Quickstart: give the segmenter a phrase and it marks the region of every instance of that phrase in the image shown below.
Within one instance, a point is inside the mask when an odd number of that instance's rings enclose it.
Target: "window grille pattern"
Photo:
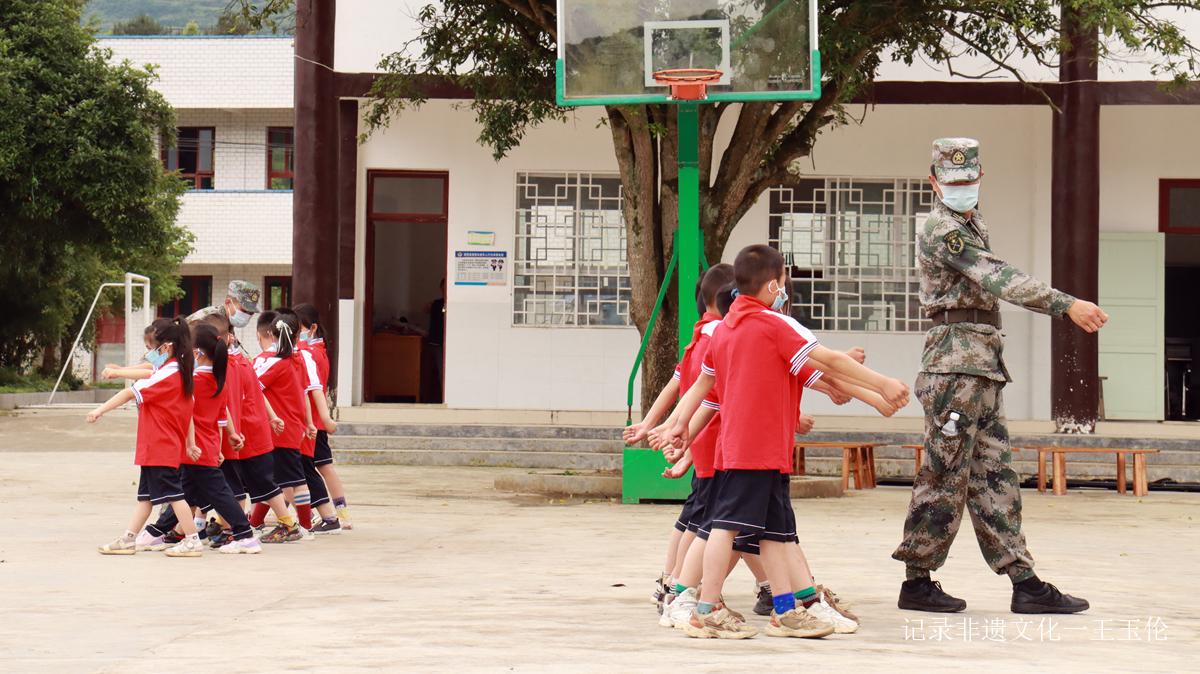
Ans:
[[[802,180],[798,186],[776,187],[769,189],[769,222],[770,244],[782,252],[789,267],[792,286],[792,315],[812,330],[866,332],[922,332],[930,326],[921,315],[915,244],[917,227],[922,226],[936,198],[926,179],[877,179],[829,177]]]
[[[513,325],[528,326],[630,326],[629,305],[631,297],[620,179],[615,174],[567,173],[522,173],[517,175],[516,196],[516,225],[513,290]]]

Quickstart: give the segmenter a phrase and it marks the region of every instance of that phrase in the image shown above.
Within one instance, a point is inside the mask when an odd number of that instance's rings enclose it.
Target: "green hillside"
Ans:
[[[228,0],[90,0],[84,9],[83,14],[85,21],[94,16],[98,20],[101,34],[110,32],[114,22],[127,21],[143,14],[150,16],[164,26],[179,32],[190,21],[195,21],[201,28],[214,25],[226,7]]]

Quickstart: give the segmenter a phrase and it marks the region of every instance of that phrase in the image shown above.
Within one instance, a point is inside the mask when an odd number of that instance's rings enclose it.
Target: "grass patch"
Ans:
[[[57,377],[44,376],[34,373],[23,373],[11,368],[0,368],[0,394],[50,392],[54,387]],[[81,390],[88,387],[79,379],[68,373],[63,379],[59,389],[63,391]],[[109,383],[105,382],[102,387],[107,388]],[[119,386],[124,382],[113,382]]]

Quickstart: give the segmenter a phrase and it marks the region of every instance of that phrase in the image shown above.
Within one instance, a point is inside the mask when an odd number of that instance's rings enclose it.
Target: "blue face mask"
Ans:
[[[771,309],[777,312],[781,312],[786,303],[788,298],[786,289],[782,287],[777,287],[776,296],[772,304]]]
[[[307,343],[311,341],[311,335],[308,333],[301,332],[299,336],[299,341],[303,343]]]
[[[942,202],[951,210],[962,213],[972,210],[978,205],[980,183],[965,185],[945,185],[939,183],[942,196]]]
[[[164,364],[165,364],[168,358],[167,354],[163,353],[156,348],[148,351],[145,355],[145,360],[150,363],[155,370],[159,369]]]

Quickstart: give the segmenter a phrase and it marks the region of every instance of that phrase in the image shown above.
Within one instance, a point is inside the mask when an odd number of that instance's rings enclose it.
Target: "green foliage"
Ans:
[[[86,17],[95,21],[100,32],[109,32],[116,23],[128,21],[142,15],[149,17],[165,28],[163,33],[143,33],[147,34],[161,34],[181,32],[188,21],[194,21],[201,27],[213,25],[226,8],[229,0],[91,0],[86,2],[82,13]],[[140,34],[135,32],[127,32],[123,34]]]
[[[52,390],[57,379],[57,372],[54,377],[37,374],[27,374],[12,368],[0,367],[0,394],[17,393],[47,392]],[[83,387],[83,382],[76,377],[70,372],[66,372],[59,390],[78,390]]]
[[[146,14],[142,14],[125,21],[121,21],[113,23],[111,31],[113,35],[161,35],[171,33],[170,29],[158,22],[157,20]]]
[[[6,11],[0,14],[0,223],[0,258],[6,262],[0,269],[0,366],[24,367],[36,353],[72,340],[100,283],[118,281],[127,270],[150,276],[156,304],[179,295],[177,268],[190,249],[191,235],[174,221],[184,187],[179,180],[163,172],[155,141],[174,134],[174,113],[163,97],[150,88],[155,75],[126,63],[111,66],[108,51],[96,48],[92,35],[79,22],[79,3],[74,0],[6,0]],[[118,292],[108,293],[102,307],[120,303]]]
[[[188,22],[184,28],[182,34],[185,35],[201,35],[201,30],[199,24],[193,20]]]

